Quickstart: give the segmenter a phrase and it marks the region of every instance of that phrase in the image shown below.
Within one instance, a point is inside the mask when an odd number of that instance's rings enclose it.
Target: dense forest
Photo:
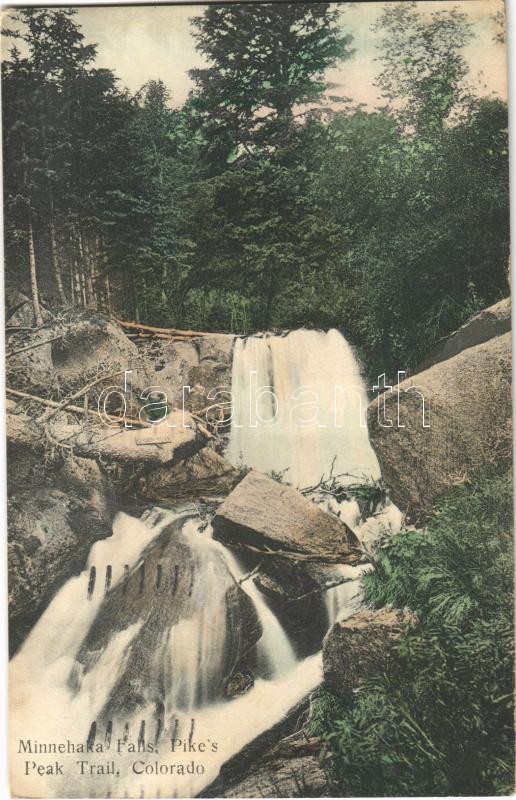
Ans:
[[[42,322],[42,308],[91,307],[146,323],[236,332],[300,326],[339,327],[360,350],[372,375],[414,367],[431,346],[476,311],[506,295],[509,247],[507,107],[498,99],[480,98],[468,89],[468,69],[462,50],[473,34],[465,14],[443,9],[424,16],[411,2],[386,4],[377,26],[381,42],[378,82],[385,98],[384,107],[373,112],[331,95],[326,70],[353,57],[354,46],[338,6],[324,3],[211,5],[193,21],[196,46],[209,66],[190,71],[195,85],[183,107],[175,108],[163,81],[150,81],[134,95],[121,88],[113,71],[95,67],[96,45],[86,43],[70,8],[21,8],[9,14],[5,35],[12,44],[3,66],[3,114],[6,281],[32,295],[37,324]]]

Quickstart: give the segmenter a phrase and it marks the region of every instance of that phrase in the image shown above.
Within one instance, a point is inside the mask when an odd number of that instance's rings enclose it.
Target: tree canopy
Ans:
[[[3,105],[5,233],[8,282],[31,292],[35,306],[89,306],[153,324],[238,332],[298,326],[339,327],[358,349],[371,374],[413,368],[432,345],[460,325],[472,313],[506,295],[509,245],[507,107],[500,99],[475,97],[469,86],[464,47],[474,34],[464,14],[446,8],[423,14],[415,3],[387,3],[377,24],[380,42],[378,85],[385,97],[385,107],[373,111],[334,103],[327,71],[338,64],[345,70],[355,48],[339,6],[322,3],[211,4],[193,21],[195,40],[207,66],[193,71],[194,89],[180,108],[161,80],[149,81],[133,95],[122,89],[112,71],[95,67],[95,45],[86,43],[72,9],[19,8],[8,21],[13,45],[3,69]]]

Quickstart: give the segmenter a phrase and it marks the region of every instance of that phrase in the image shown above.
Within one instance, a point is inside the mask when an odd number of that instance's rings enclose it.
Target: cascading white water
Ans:
[[[244,589],[253,602],[260,622],[263,628],[263,632],[258,644],[258,667],[272,678],[279,678],[287,674],[294,666],[296,662],[295,654],[286,634],[275,615],[267,605],[262,595],[252,580],[248,579],[241,584]],[[240,566],[234,555],[220,544],[216,543],[222,549],[228,568],[239,582],[245,575],[245,571]]]
[[[234,407],[227,458],[236,466],[252,467],[267,473],[281,473],[283,480],[300,488],[315,487],[323,477],[338,476],[340,485],[371,482],[380,479],[378,460],[369,442],[366,420],[367,398],[358,363],[351,347],[336,329],[325,332],[301,329],[282,336],[273,335],[255,336],[236,340],[232,371],[232,388]],[[384,531],[391,533],[401,529],[402,513],[390,501],[375,516],[363,521],[357,500],[350,499],[340,502],[327,495],[321,497],[314,493],[313,499],[350,526],[362,540],[373,539]],[[360,576],[365,568],[338,565],[328,578],[345,582],[324,592],[329,624],[352,614],[361,603]]]
[[[358,364],[351,347],[337,330],[326,332],[300,329],[283,336],[267,335],[236,340],[233,361],[232,386],[234,409],[227,458],[235,465],[250,466],[267,473],[284,473],[284,480],[302,489],[317,484],[323,475],[328,476],[333,463],[333,475],[342,475],[342,483],[379,479],[380,472],[376,456],[369,443],[366,422],[366,394]]]
[[[41,776],[39,796],[98,797],[192,797],[215,778],[223,762],[274,723],[321,682],[321,653],[297,662],[287,635],[251,578],[242,581],[245,572],[235,558],[187,508],[174,513],[156,508],[138,520],[120,512],[115,519],[112,537],[93,545],[86,569],[60,590],[11,663],[11,697],[17,700],[11,711],[11,763],[16,766],[15,794],[35,796],[33,775],[24,782],[19,764],[31,757],[19,753],[19,741],[90,743],[92,748],[86,755],[66,751],[58,757],[66,768],[61,783]],[[251,337],[236,343],[233,367],[234,416],[228,455],[234,464],[244,464],[269,472],[286,472],[284,479],[302,488],[317,484],[323,475],[341,475],[341,484],[379,478],[379,468],[365,429],[365,394],[353,351],[338,332],[298,331],[282,336]],[[192,571],[187,614],[167,625],[165,613],[152,616],[152,596],[143,595],[138,613],[118,621],[108,600],[140,563],[149,545],[160,544],[160,533],[174,520],[180,525]],[[212,691],[220,684],[228,643],[227,586],[236,581],[252,602],[263,631],[257,645],[257,676],[248,693],[228,701]],[[325,592],[329,623],[348,615],[360,603],[359,568],[337,565],[328,579],[351,579]],[[387,522],[393,530],[399,522],[394,505],[383,510],[377,520],[363,522],[356,500],[338,503],[329,497],[313,497],[355,529],[373,530]],[[106,720],[106,708],[127,674],[138,706],[121,716],[116,711]],[[256,372],[256,387],[272,386],[279,401],[277,407],[270,394],[263,391],[256,407],[263,421],[275,417],[276,425],[252,427],[255,411],[249,406],[249,372]],[[295,390],[317,393],[317,426],[291,425],[295,404],[314,400],[315,394],[296,395]],[[201,756],[171,751],[170,742],[179,739],[183,742],[202,741],[210,744]],[[108,640],[93,637],[93,652],[82,662],[79,656],[93,630],[108,625]],[[136,662],[152,679],[150,687],[138,685],[138,673],[127,671],[136,651]],[[150,652],[133,649],[150,625]],[[83,758],[99,770],[79,774],[77,764]],[[304,408],[296,421],[307,421],[316,410],[314,405]],[[175,590],[164,599],[163,612],[175,602]],[[151,692],[160,685],[165,702],[158,703]],[[113,775],[101,767],[112,759],[117,768]],[[137,748],[131,761],[129,745]]]
[[[153,742],[157,725],[155,703],[110,720],[110,745],[106,747],[107,734],[100,723],[93,743],[107,748],[100,754],[65,753],[59,757],[67,775],[60,781],[40,779],[41,796],[89,797],[94,796],[193,796],[216,777],[222,763],[255,736],[271,726],[320,681],[321,667],[319,655],[297,663],[290,643],[278,621],[250,579],[240,584],[251,599],[264,630],[257,647],[258,671],[262,670],[266,677],[257,677],[253,688],[245,695],[230,701],[210,701],[210,691],[221,675],[225,652],[226,609],[224,598],[227,586],[245,576],[237,561],[222,544],[211,539],[211,529],[184,511],[177,513],[155,509],[138,520],[121,513],[115,519],[112,538],[94,544],[85,570],[61,589],[11,663],[11,697],[16,697],[16,706],[11,709],[11,764],[20,763],[19,741],[85,743],[93,720],[102,719],[102,710],[126,668],[131,646],[145,623],[142,619],[114,634],[92,668],[83,675],[75,660],[89,631],[95,626],[105,597],[104,575],[109,568],[112,577],[109,591],[113,591],[131,568],[138,565],[145,549],[172,522],[184,516],[182,531],[200,573],[192,585],[191,603],[195,613],[162,632],[150,659],[158,662],[166,681],[164,720],[159,756],[159,764],[192,766],[192,772],[155,773],[157,750],[136,752],[137,773],[131,770],[129,758],[119,759],[115,748],[129,736],[128,745],[136,747],[145,723],[148,741]],[[194,733],[194,741],[209,741],[217,747],[202,754],[202,772],[196,772],[198,759],[169,751],[171,738],[188,742]],[[118,765],[116,774],[78,774],[77,762],[83,758],[100,765],[113,757]],[[34,777],[22,781],[17,767],[16,795],[34,794]],[[221,581],[220,561],[226,566],[228,578]],[[91,592],[91,567],[98,577]],[[49,703],[54,716],[48,717]]]

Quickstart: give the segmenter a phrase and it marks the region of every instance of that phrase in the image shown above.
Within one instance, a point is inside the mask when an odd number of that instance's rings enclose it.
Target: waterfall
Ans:
[[[241,584],[245,591],[253,601],[258,617],[263,629],[263,633],[258,643],[258,667],[260,671],[273,678],[278,678],[286,674],[294,667],[296,660],[294,651],[284,630],[276,617],[267,605],[261,593],[252,580],[248,579]],[[246,574],[234,556],[219,543],[229,568],[239,582]]]
[[[116,747],[136,747],[137,774],[131,770],[127,756],[114,776],[76,772],[78,759],[92,760],[92,756],[66,752],[60,758],[65,767],[67,779],[41,779],[39,786],[50,796],[194,796],[217,775],[222,763],[275,722],[318,684],[321,678],[320,654],[298,663],[286,634],[250,578],[239,583],[245,574],[237,560],[222,544],[212,539],[211,527],[192,515],[194,510],[185,507],[176,512],[154,509],[137,520],[121,512],[115,518],[112,537],[94,544],[84,571],[64,584],[10,664],[11,697],[17,701],[11,710],[11,763],[19,763],[19,740],[73,744],[89,741],[92,747],[104,747],[104,760],[117,756]],[[237,585],[249,599],[264,630],[256,644],[257,660],[254,686],[244,695],[227,702],[218,692],[227,656],[234,646],[229,636],[232,608],[228,604],[228,590]],[[154,551],[158,551],[159,580],[163,585],[170,574],[166,546],[171,540],[188,554],[186,593],[167,586],[157,617],[152,617],[152,599],[159,594],[155,571],[150,572]],[[170,741],[211,741],[216,747],[197,759],[170,753]],[[30,794],[31,778],[25,782],[17,769],[16,794]],[[121,682],[130,686],[132,702],[116,703]],[[134,598],[134,579],[141,575],[151,586]],[[181,603],[185,617],[169,625],[170,609]],[[160,744],[160,763],[170,764],[166,771],[156,772],[156,745]],[[81,659],[81,653],[92,636],[93,658]],[[138,603],[142,604],[139,618],[126,625]],[[190,772],[178,773],[178,762],[189,765]],[[123,605],[109,604],[123,591]],[[159,686],[163,686],[163,701],[155,701]],[[107,573],[112,577],[107,589],[104,577]],[[92,588],[92,568],[97,576]]]
[[[282,336],[269,334],[239,339],[235,345],[232,373],[232,389],[234,404],[227,457],[234,465],[251,467],[270,474],[280,474],[283,480],[303,489],[317,486],[322,477],[338,476],[340,485],[374,482],[381,477],[378,461],[369,441],[366,423],[366,393],[358,362],[350,345],[336,329],[325,332],[301,329]],[[371,517],[364,521],[357,500],[350,499],[338,502],[331,496],[321,496],[313,491],[311,498],[351,527],[363,542],[371,541],[384,532],[392,533],[401,529],[402,513],[389,501]],[[330,625],[352,614],[362,603],[360,576],[368,566],[337,565],[328,575],[328,580],[344,580],[339,585],[326,591],[324,597]],[[302,411],[299,403],[307,403]]]
[[[244,465],[269,473],[284,473],[284,480],[302,489],[317,484],[323,475],[328,476],[333,463],[333,475],[342,475],[341,482],[355,483],[380,478],[378,462],[369,442],[366,424],[366,394],[358,363],[351,347],[337,330],[325,332],[301,329],[283,336],[269,335],[236,340],[233,360],[232,385],[234,408],[227,458],[236,466]]]
[[[17,764],[15,794],[28,797],[33,791],[33,777],[24,778],[18,749],[20,740],[63,743],[65,775],[61,780],[39,778],[40,796],[193,797],[217,776],[222,764],[259,734],[268,729],[322,681],[321,653],[298,661],[288,637],[260,591],[230,550],[212,538],[210,526],[200,519],[196,508],[183,507],[173,511],[154,508],[137,519],[120,512],[114,520],[112,537],[93,544],[85,570],[62,586],[11,663],[11,764]],[[236,465],[246,465],[271,473],[284,473],[283,479],[301,488],[316,486],[323,476],[339,476],[341,485],[379,478],[380,472],[365,429],[365,393],[354,352],[339,333],[302,330],[283,336],[256,336],[235,342],[232,384],[235,406],[227,457]],[[328,580],[347,579],[325,593],[329,624],[350,614],[361,602],[359,578],[364,568],[339,565],[328,572]],[[392,504],[371,520],[363,521],[356,499],[339,502],[330,496],[313,493],[311,498],[358,530],[372,535],[386,522],[393,530],[402,519]],[[224,698],[225,678],[246,657],[253,659],[254,684],[242,697]],[[77,772],[78,759],[117,764],[116,771]],[[175,741],[186,747],[200,741],[208,744],[201,757],[173,745]],[[80,756],[73,747],[88,741],[90,753]],[[249,379],[250,372],[255,377],[253,397]],[[245,637],[256,633],[249,647]]]

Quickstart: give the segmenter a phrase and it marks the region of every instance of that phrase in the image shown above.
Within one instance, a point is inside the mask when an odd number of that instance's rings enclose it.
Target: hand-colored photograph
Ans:
[[[9,773],[12,798],[252,798],[501,796],[514,792],[514,615],[508,108],[505,9],[503,0],[416,0],[373,2],[235,2],[3,7],[1,40],[9,630]]]

